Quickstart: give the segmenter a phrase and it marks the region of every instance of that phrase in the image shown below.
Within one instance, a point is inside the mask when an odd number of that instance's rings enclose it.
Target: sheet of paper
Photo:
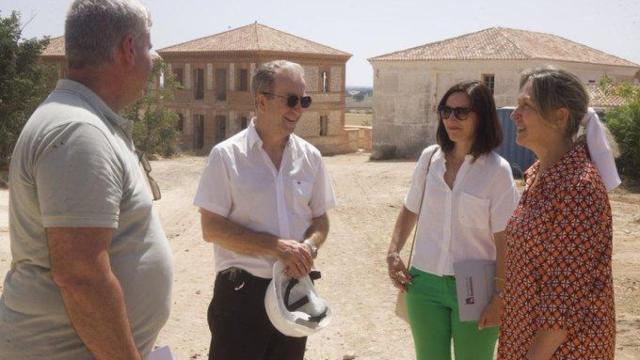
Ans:
[[[173,353],[171,351],[169,346],[164,346],[156,348],[152,351],[146,359],[147,360],[177,360]]]
[[[456,280],[456,286],[459,310],[459,316],[461,321],[478,321],[484,309],[490,301],[494,292],[495,262],[483,260],[469,260],[460,262],[454,264],[454,269]]]

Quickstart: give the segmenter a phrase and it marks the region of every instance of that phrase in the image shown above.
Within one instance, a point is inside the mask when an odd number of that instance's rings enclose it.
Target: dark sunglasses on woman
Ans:
[[[291,95],[285,96],[267,92],[260,92],[264,95],[268,95],[277,97],[284,98],[287,100],[287,106],[291,108],[295,108],[297,105],[299,101],[302,108],[308,108],[311,104],[312,100],[310,96],[304,96],[300,97],[296,95]]]
[[[469,114],[473,111],[471,108],[465,107],[458,107],[452,108],[447,106],[443,106],[438,109],[439,114],[442,119],[448,119],[452,113],[456,119],[461,121],[467,119]]]

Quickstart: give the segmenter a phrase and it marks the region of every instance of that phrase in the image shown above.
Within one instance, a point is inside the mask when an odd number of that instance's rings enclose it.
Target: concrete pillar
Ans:
[[[235,69],[235,65],[234,63],[230,63],[229,65],[228,80],[228,87],[230,91],[234,91],[235,89],[235,75],[234,77]]]
[[[191,89],[192,87],[191,81],[192,75],[191,64],[187,63],[184,66],[184,88],[187,89]]]
[[[213,88],[213,64],[209,63],[208,62],[206,69],[206,84],[207,90],[212,90]]]
[[[253,89],[252,88],[252,81],[253,75],[255,71],[256,65],[255,63],[251,63],[249,68],[248,81],[249,90]]]
[[[184,114],[185,114],[184,123],[184,133],[188,135],[192,135],[193,133],[193,120],[190,109],[187,109]]]

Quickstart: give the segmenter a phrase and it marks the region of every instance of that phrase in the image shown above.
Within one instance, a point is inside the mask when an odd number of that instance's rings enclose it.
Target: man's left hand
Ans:
[[[285,266],[285,272],[287,276],[298,279],[305,276],[310,272],[313,265],[313,259],[308,246],[295,240],[286,240],[280,239],[278,247],[278,259],[283,262]]]

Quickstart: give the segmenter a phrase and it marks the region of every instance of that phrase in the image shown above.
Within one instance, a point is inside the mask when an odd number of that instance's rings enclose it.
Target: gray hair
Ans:
[[[254,97],[259,93],[272,92],[275,79],[278,73],[283,72],[289,72],[300,75],[302,78],[304,75],[304,70],[301,65],[285,60],[276,60],[270,62],[264,63],[258,66],[253,75],[252,80],[252,93]]]
[[[531,95],[534,102],[539,108],[542,116],[547,120],[551,120],[551,112],[560,108],[566,108],[569,112],[569,117],[565,135],[569,139],[578,133],[581,120],[587,112],[589,101],[589,95],[585,87],[578,77],[567,71],[548,66],[526,71],[522,75],[520,81],[520,88],[523,88],[529,81],[531,84]]]
[[[140,38],[147,33],[151,23],[149,12],[138,0],[75,0],[68,11],[65,26],[65,49],[67,61],[69,68],[79,69],[90,66],[98,66],[112,61],[114,52],[126,34],[132,34],[135,38]]]

